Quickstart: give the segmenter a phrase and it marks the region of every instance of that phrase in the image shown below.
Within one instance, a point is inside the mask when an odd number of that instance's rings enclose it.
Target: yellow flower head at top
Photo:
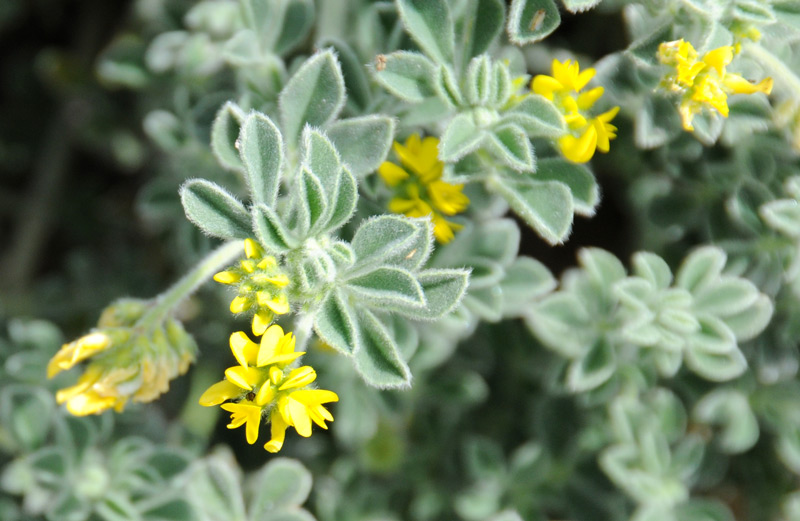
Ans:
[[[168,390],[170,380],[186,372],[195,355],[196,343],[177,320],[171,318],[150,328],[141,329],[136,327],[138,319],[148,310],[148,302],[129,299],[123,299],[109,306],[101,316],[96,330],[72,342],[65,344],[50,360],[47,370],[48,379],[89,359],[89,364],[74,386],[59,390],[56,395],[58,404],[65,403],[69,412],[78,416],[101,413],[109,408],[121,412],[129,400],[136,402],[150,402]]]
[[[453,239],[455,231],[461,230],[462,226],[445,218],[463,212],[469,204],[469,198],[462,193],[464,184],[451,184],[441,179],[444,165],[438,158],[438,138],[429,136],[423,139],[417,134],[413,134],[402,144],[395,142],[393,148],[402,166],[387,161],[380,165],[378,172],[386,184],[395,190],[395,196],[389,201],[389,210],[394,213],[403,214],[409,217],[430,217],[434,226],[434,234],[439,243],[447,243]]]
[[[271,322],[275,314],[281,315],[288,313],[290,309],[286,293],[286,288],[290,282],[287,276],[281,271],[275,258],[266,254],[259,244],[254,240],[249,238],[244,241],[246,259],[240,261],[238,265],[216,274],[213,279],[219,283],[237,286],[238,294],[231,302],[230,309],[232,313],[239,313],[250,310],[254,311],[252,323],[252,329],[256,335],[262,335]]]
[[[279,452],[284,442],[286,429],[291,425],[303,437],[311,436],[312,422],[327,430],[326,420],[333,421],[333,417],[323,404],[338,401],[338,395],[332,391],[309,388],[316,378],[316,373],[311,366],[291,367],[305,352],[295,352],[295,337],[290,333],[285,334],[279,325],[271,325],[263,334],[260,343],[256,344],[243,332],[233,333],[230,338],[230,347],[239,364],[225,370],[225,379],[213,385],[201,396],[199,403],[204,406],[213,406],[221,404],[221,408],[231,413],[230,429],[245,425],[246,439],[250,445],[257,441],[260,426],[265,415],[271,424],[271,438],[263,447],[270,452]]]
[[[552,63],[552,76],[538,74],[532,81],[531,90],[553,102],[563,115],[569,131],[558,140],[559,149],[566,158],[577,163],[586,163],[597,150],[604,153],[610,150],[610,141],[616,137],[616,127],[610,123],[619,111],[619,107],[615,107],[593,118],[588,115],[588,111],[602,95],[604,91],[603,87],[596,87],[584,92],[581,92],[597,72],[592,68],[581,71],[578,63],[568,59],[564,62],[554,59]]]
[[[684,129],[688,131],[694,130],[692,122],[694,117],[706,107],[711,108],[726,118],[729,113],[727,98],[729,94],[749,94],[757,92],[771,93],[773,82],[771,78],[767,78],[755,84],[748,81],[739,74],[727,72],[726,68],[732,60],[736,50],[735,46],[725,46],[714,49],[706,53],[700,58],[691,43],[681,40],[660,43],[658,54],[659,62],[672,68],[662,81],[662,87],[680,94],[681,100],[679,109]]]

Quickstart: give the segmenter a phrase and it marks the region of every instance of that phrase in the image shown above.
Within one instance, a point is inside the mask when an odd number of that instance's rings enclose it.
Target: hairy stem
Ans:
[[[139,324],[146,327],[154,325],[195,291],[218,271],[243,254],[242,241],[232,241],[224,244],[213,251],[196,265],[190,272],[185,275],[175,284],[156,298],[153,306],[140,319]]]

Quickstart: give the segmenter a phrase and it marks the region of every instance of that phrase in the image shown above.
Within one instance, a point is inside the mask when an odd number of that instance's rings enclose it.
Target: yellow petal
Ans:
[[[124,406],[125,399],[114,396],[101,396],[93,392],[83,393],[70,399],[67,403],[67,408],[70,413],[76,416],[83,416],[93,414],[97,414],[115,406],[120,400]]]
[[[269,379],[273,385],[278,385],[283,379],[283,372],[279,367],[273,366],[268,369]]]
[[[252,304],[250,300],[246,298],[241,296],[237,296],[231,301],[230,308],[231,313],[240,313],[250,308]]]
[[[252,390],[254,386],[258,384],[261,374],[256,368],[237,366],[226,369],[225,375],[228,380],[239,387],[246,390]]]
[[[723,76],[725,66],[727,66],[731,61],[733,57],[733,48],[730,46],[724,46],[710,51],[705,54],[702,61],[715,69],[719,75]]]
[[[334,402],[338,402],[339,400],[338,394],[330,390],[314,389],[309,390],[302,390],[294,391],[291,395],[293,398],[307,405],[311,405]]]
[[[579,138],[569,135],[562,136],[558,141],[559,148],[564,156],[569,160],[576,163],[585,163],[592,157],[595,151],[597,143],[597,133],[594,127],[590,125]]]
[[[574,89],[576,92],[582,90],[595,75],[597,71],[593,68],[589,68],[580,73],[576,75],[574,82]],[[576,70],[578,69],[577,61],[575,64]]]
[[[311,421],[305,405],[300,402],[295,400],[290,395],[286,409],[290,419],[289,423],[294,426],[299,435],[304,437],[308,437],[312,434],[311,427]]]
[[[267,383],[266,383],[261,386],[258,392],[255,400],[257,405],[261,406],[265,406],[271,403],[275,399],[276,395],[275,389]]]
[[[552,101],[554,98],[554,93],[564,90],[564,86],[557,80],[551,76],[543,75],[536,75],[532,81],[531,88],[533,92],[546,98]]]
[[[256,366],[257,355],[260,347],[255,343],[243,332],[239,331],[232,334],[230,336],[229,342],[232,353],[242,367],[252,366]]]
[[[773,82],[772,78],[767,78],[756,84],[750,82],[737,74],[726,74],[723,83],[732,94],[751,94],[757,92],[762,92],[768,95],[772,92]]]
[[[275,408],[270,416],[271,426],[271,440],[264,445],[264,449],[272,453],[277,453],[283,446],[285,438],[285,432],[288,426],[288,425],[279,412],[277,408]]]
[[[388,186],[392,187],[396,186],[410,177],[406,171],[396,164],[389,162],[384,162],[378,167],[378,172],[381,177]]]
[[[291,371],[287,379],[280,385],[279,390],[281,391],[294,388],[298,388],[306,386],[313,382],[316,378],[316,373],[312,367],[308,366],[302,366]]]
[[[287,298],[285,294],[278,295],[280,296],[262,300],[259,304],[270,309],[273,313],[280,315],[288,313],[290,309]],[[263,292],[259,292],[259,295]]]
[[[252,328],[254,335],[259,336],[263,334],[271,322],[273,318],[274,314],[269,310],[259,309],[254,315],[252,321]]]
[[[254,365],[261,367],[264,365],[263,361],[268,359],[275,355],[277,351],[279,343],[284,336],[284,330],[277,324],[269,327],[263,334],[258,351],[256,363]]]
[[[227,380],[223,380],[214,384],[205,391],[199,400],[199,404],[203,406],[213,406],[218,405],[229,399],[236,398],[242,394],[242,389],[238,386]]]
[[[453,185],[442,181],[436,181],[428,185],[428,194],[435,208],[445,215],[453,215],[463,212],[467,207],[469,203],[469,198],[462,193],[464,184]]]
[[[259,258],[264,255],[264,251],[256,241],[250,238],[244,239],[244,246],[246,257],[249,259]]]
[[[587,110],[592,107],[597,100],[603,95],[604,91],[604,87],[596,87],[578,96],[577,105],[579,109],[583,110]]]
[[[233,271],[222,271],[215,274],[213,278],[216,282],[224,284],[235,284],[241,280],[241,275]]]

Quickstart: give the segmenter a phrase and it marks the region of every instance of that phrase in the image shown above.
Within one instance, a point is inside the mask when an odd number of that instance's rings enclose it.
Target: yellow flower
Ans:
[[[285,289],[289,284],[289,279],[280,269],[275,258],[266,254],[259,244],[255,240],[247,238],[244,242],[246,259],[240,261],[238,265],[216,274],[213,279],[219,283],[237,286],[238,294],[231,302],[230,309],[232,313],[239,313],[250,310],[254,311],[252,322],[252,329],[256,335],[262,335],[271,322],[275,314],[281,315],[288,313],[290,309]]]
[[[585,92],[581,92],[597,72],[592,68],[581,71],[578,63],[568,60],[562,63],[555,58],[552,63],[552,76],[544,75],[536,75],[531,85],[532,91],[552,101],[561,112],[567,124],[568,132],[558,140],[558,146],[563,155],[571,161],[578,163],[588,162],[597,150],[604,153],[609,151],[610,141],[616,137],[616,127],[610,123],[619,111],[619,106],[593,118],[588,117],[588,112],[604,92],[603,87],[596,87]]]
[[[393,148],[402,166],[387,161],[380,165],[378,173],[388,186],[395,189],[395,197],[390,200],[388,207],[391,212],[405,215],[409,217],[430,217],[434,226],[434,234],[439,243],[447,243],[453,239],[455,231],[461,230],[462,226],[445,218],[463,212],[469,204],[469,198],[462,193],[464,184],[450,184],[441,179],[444,165],[438,158],[438,138],[430,137],[423,139],[417,134],[413,134],[402,144],[395,142]]]
[[[111,408],[120,413],[129,401],[138,402],[151,402],[169,389],[169,382],[178,375],[185,373],[193,360],[196,349],[194,341],[178,321],[171,319],[148,328],[143,328],[137,323],[149,306],[147,302],[127,299],[113,303],[104,311],[98,323],[98,329],[72,342],[65,344],[51,359],[47,368],[48,379],[89,359],[89,364],[74,386],[59,390],[55,397],[59,404],[65,403],[69,412],[78,416],[100,413]]]
[[[771,93],[773,82],[771,78],[767,78],[755,84],[748,81],[739,74],[727,72],[726,67],[730,64],[737,49],[735,46],[723,46],[705,53],[700,60],[692,44],[682,40],[660,43],[658,54],[659,62],[672,68],[662,81],[662,87],[680,94],[681,100],[679,109],[684,129],[688,131],[694,130],[692,123],[694,117],[707,107],[727,118],[729,112],[727,97],[731,94],[751,94],[756,92]]]
[[[199,403],[204,406],[213,406],[221,404],[221,408],[231,413],[230,429],[245,425],[246,437],[249,444],[254,444],[258,437],[259,429],[265,415],[271,423],[271,438],[265,445],[265,449],[271,452],[278,452],[283,445],[286,429],[292,425],[301,436],[307,437],[311,435],[311,421],[326,429],[325,420],[333,422],[333,417],[322,404],[338,401],[338,396],[332,391],[312,389],[307,388],[316,380],[316,373],[310,365],[293,368],[287,367],[305,353],[295,351],[295,339],[292,333],[285,334],[279,325],[271,325],[264,333],[259,344],[254,343],[244,332],[236,332],[230,336],[230,347],[239,364],[226,370],[225,379],[213,385],[201,396]]]

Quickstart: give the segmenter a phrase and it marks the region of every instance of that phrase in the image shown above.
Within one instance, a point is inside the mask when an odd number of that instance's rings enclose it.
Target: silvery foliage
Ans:
[[[748,366],[739,344],[755,337],[766,327],[772,315],[773,303],[747,279],[724,274],[726,255],[720,248],[704,247],[691,252],[674,276],[665,261],[653,253],[641,252],[633,256],[633,275],[628,275],[622,263],[612,254],[600,249],[583,249],[578,256],[581,268],[568,271],[562,278],[560,289],[530,309],[525,318],[530,329],[542,343],[569,361],[565,376],[565,385],[574,392],[585,392],[599,387],[629,372],[625,368],[665,378],[674,377],[684,364],[693,372],[708,380],[722,382],[741,376]]]
[[[291,280],[288,298],[321,339],[344,355],[353,357],[356,368],[368,383],[380,387],[407,386],[412,376],[392,334],[389,316],[394,313],[413,320],[438,320],[454,309],[466,290],[468,270],[424,268],[434,246],[430,220],[391,215],[378,216],[362,222],[348,243],[334,234],[353,216],[358,198],[357,180],[322,126],[352,150],[356,142],[380,121],[389,121],[372,168],[385,156],[393,132],[390,119],[373,116],[333,122],[345,103],[344,82],[336,56],[327,49],[305,61],[280,93],[280,129],[267,115],[253,111],[246,115],[232,102],[221,108],[212,130],[212,147],[223,164],[245,175],[250,202],[245,205],[222,187],[208,180],[190,179],[181,187],[181,199],[188,218],[207,234],[224,239],[257,238],[270,254],[280,258]],[[361,152],[369,153],[368,143]]]
[[[0,517],[5,521],[40,519],[52,521],[100,519],[110,521],[152,521],[227,520],[252,521],[269,518],[303,521],[313,521],[314,517],[301,507],[311,489],[311,475],[299,462],[285,458],[276,458],[244,480],[241,470],[228,453],[223,450],[201,458],[198,452],[163,442],[164,419],[150,409],[127,413],[119,422],[111,415],[77,419],[56,406],[53,390],[68,384],[69,378],[62,375],[43,386],[41,370],[63,340],[61,332],[49,322],[16,320],[8,324],[9,341],[0,338],[0,416],[3,436],[0,445]],[[135,433],[130,432],[131,425],[136,425]]]
[[[414,120],[427,116],[427,125],[444,120],[438,157],[444,162],[454,164],[454,171],[465,179],[484,182],[487,189],[505,199],[514,211],[551,245],[563,242],[570,232],[574,214],[592,216],[599,199],[597,185],[593,175],[586,167],[555,158],[538,158],[531,139],[552,141],[565,133],[565,121],[551,101],[534,94],[518,97],[517,91],[524,86],[514,79],[525,81],[528,77],[523,70],[512,71],[510,64],[489,54],[501,36],[506,19],[504,3],[499,0],[482,0],[465,3],[455,12],[447,1],[404,0],[396,2],[405,28],[422,52],[401,50],[380,57],[373,67],[373,78],[389,92],[410,105]],[[536,25],[532,17],[542,17],[544,26],[553,30],[559,23],[558,9],[552,0],[545,2],[513,2],[508,20],[508,32],[512,42],[522,45],[535,40],[522,27]]]

